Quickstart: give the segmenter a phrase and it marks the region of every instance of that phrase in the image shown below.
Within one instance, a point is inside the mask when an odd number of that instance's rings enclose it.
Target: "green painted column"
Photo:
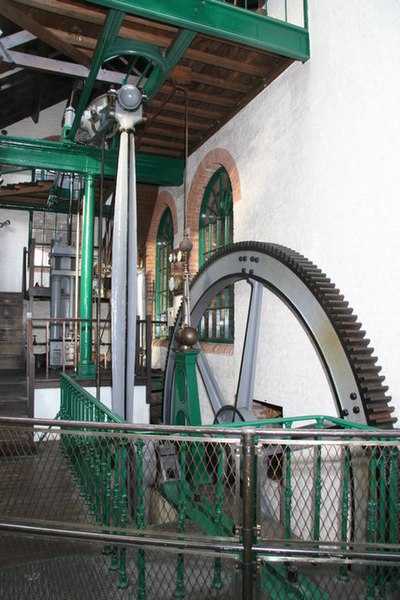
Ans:
[[[95,181],[93,175],[86,175],[83,217],[82,246],[81,271],[80,300],[80,319],[92,319],[92,295],[93,273],[93,242],[94,220],[95,188]],[[81,348],[80,361],[78,365],[78,374],[85,377],[95,377],[96,370],[92,358],[92,323],[82,323],[80,343]]]
[[[176,349],[176,358],[175,381],[173,403],[173,414],[172,423],[178,425],[189,425],[194,426],[201,425],[201,419],[196,370],[196,361],[199,350],[193,349]]]

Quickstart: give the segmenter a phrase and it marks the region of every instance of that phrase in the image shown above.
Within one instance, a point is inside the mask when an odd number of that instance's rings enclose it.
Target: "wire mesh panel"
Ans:
[[[31,539],[19,536],[3,536],[1,545],[0,596],[3,600],[30,600],[38,598],[42,600],[99,600],[143,598],[154,600],[183,597],[201,600],[205,598],[225,600],[234,600],[238,569],[235,558],[224,556],[222,560],[222,577],[220,581],[214,578],[216,557],[212,555],[185,555],[182,569],[182,555],[173,551],[152,549],[143,545],[142,549],[118,546],[113,549],[116,554],[124,552],[126,567],[126,579],[122,581],[111,549],[103,544],[60,540]]]
[[[26,540],[26,535],[51,532],[52,537],[78,533],[102,535],[107,557],[107,569],[102,566],[105,559],[102,554],[97,563],[92,555],[79,561],[64,558],[66,570],[79,567],[92,572],[115,571],[118,589],[137,588],[137,598],[191,597],[202,598],[201,591],[207,589],[208,598],[232,597],[233,579],[236,572],[220,543],[224,539],[234,539],[238,528],[240,511],[239,440],[217,440],[210,436],[166,436],[132,433],[124,431],[87,429],[75,426],[54,430],[37,427],[5,427],[1,429],[0,462],[0,521],[23,533],[25,537],[9,538],[6,547],[14,547],[20,562],[29,565],[24,573],[40,586],[55,568],[48,562],[60,551],[63,557],[72,553],[61,544],[54,548],[43,542]],[[201,552],[190,552],[186,547],[167,554],[145,546],[148,538],[163,548],[172,540],[206,540]],[[11,569],[1,574],[0,585],[8,589],[20,590],[17,597],[26,597],[23,586],[14,586],[17,564],[7,564],[7,550],[1,558],[1,567]],[[139,548],[122,546],[116,542],[115,535],[129,536],[133,545],[140,541]],[[33,556],[46,562],[45,567],[31,566]],[[102,598],[119,597],[103,590]],[[56,597],[69,597],[67,588]],[[41,598],[54,597],[41,594]]]
[[[258,456],[259,499],[258,510],[260,557],[260,592],[267,598],[293,597],[322,598],[400,598],[399,543],[399,452],[398,441],[346,438],[343,431],[337,438],[325,439],[323,435],[303,440],[289,437],[274,441],[261,440]],[[271,563],[271,555],[280,548],[286,551],[287,560],[278,559]],[[330,560],[315,569],[323,553],[329,553]],[[300,564],[296,563],[301,553],[307,554],[308,560]]]
[[[347,598],[368,600],[400,598],[400,560],[399,431],[378,437],[377,431],[271,430],[260,428],[169,428],[143,427],[143,431],[133,431],[125,423],[52,422],[53,429],[33,420],[0,419],[0,598],[179,598],[310,599]],[[74,569],[76,574],[69,588],[66,582]],[[100,578],[102,586],[89,581]]]

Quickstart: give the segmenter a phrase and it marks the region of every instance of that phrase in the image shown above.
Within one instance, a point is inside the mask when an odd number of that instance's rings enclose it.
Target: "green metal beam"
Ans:
[[[79,101],[76,111],[74,121],[70,130],[64,133],[73,141],[79,126],[83,112],[86,108],[95,82],[99,71],[105,59],[105,55],[115,40],[125,16],[123,13],[112,10],[108,14],[106,20],[101,36],[98,41],[87,80]]]
[[[307,29],[230,5],[217,0],[186,0],[172,3],[171,0],[88,0],[92,3],[131,14],[190,30],[277,54],[298,60],[305,61],[310,58],[309,37]]]
[[[85,188],[83,217],[82,240],[81,275],[80,292],[80,318],[91,320],[92,316],[93,290],[92,288],[93,280],[93,246],[94,224],[95,190],[95,183],[93,174],[86,177]],[[80,362],[78,365],[78,374],[85,377],[94,377],[96,372],[92,357],[92,324],[86,321],[82,323],[81,327],[80,346]]]
[[[165,81],[171,72],[177,64],[195,37],[197,33],[187,30],[182,30],[178,35],[172,46],[168,51],[165,58],[166,68],[166,73],[161,73],[159,67],[156,67],[146,83],[144,89],[150,101],[154,98]]]
[[[11,202],[4,203],[1,199],[0,202],[0,209],[23,211],[32,212],[30,211],[41,212],[47,212],[61,214],[69,214],[69,207],[67,204],[61,205],[56,203],[51,206],[46,205],[46,206],[41,207],[33,205],[23,204],[14,204]],[[103,217],[108,218],[111,211],[111,207],[106,205],[107,206],[103,206]],[[77,205],[75,202],[72,207],[72,214],[77,214]]]
[[[34,168],[88,174],[99,176],[101,172],[101,149],[69,143],[63,143],[6,136],[0,136],[0,164],[7,165],[21,166],[27,169]],[[137,182],[142,183],[149,183],[157,185],[163,185],[178,186],[182,184],[184,163],[182,159],[142,153],[136,153]],[[111,178],[116,177],[118,149],[107,149],[105,153],[105,163],[104,176]]]

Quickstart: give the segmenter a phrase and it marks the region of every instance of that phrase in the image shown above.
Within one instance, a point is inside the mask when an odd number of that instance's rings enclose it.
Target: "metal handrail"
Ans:
[[[145,577],[145,553],[150,549],[170,549],[180,553],[205,551],[214,557],[214,581],[221,581],[221,557],[233,556],[242,569],[242,599],[252,600],[256,564],[260,570],[259,586],[266,591],[286,577],[286,563],[328,564],[345,577],[349,564],[366,566],[365,589],[372,594],[382,566],[397,586],[400,549],[397,532],[391,533],[398,514],[398,491],[395,487],[399,462],[400,430],[381,431],[360,426],[348,428],[348,422],[325,416],[313,416],[314,428],[304,430],[301,425],[312,417],[290,418],[288,428],[269,428],[273,420],[263,421],[264,427],[209,426],[205,427],[150,426],[127,423],[101,404],[68,375],[62,375],[63,402],[61,420],[0,418],[0,427],[49,435],[48,425],[58,426],[51,439],[60,439],[63,456],[68,459],[73,477],[93,516],[94,525],[81,529],[76,525],[49,520],[13,521],[4,516],[0,523],[0,530],[28,535],[97,540],[113,545],[112,559],[117,561],[119,587],[127,587],[125,549],[132,545],[140,554],[137,566],[142,583]],[[366,529],[361,540],[353,539],[351,531],[337,526],[333,537],[326,538],[317,529],[300,539],[290,523],[286,524],[287,512],[300,507],[291,504],[290,493],[305,486],[304,474],[313,469],[303,500],[308,499],[307,514],[311,524],[323,518],[319,505],[327,500],[320,492],[321,469],[314,457],[324,458],[325,448],[333,448],[337,453],[326,454],[325,475],[335,488],[326,509],[340,511],[339,523],[350,523],[351,518],[344,508],[353,492],[348,486],[347,477],[354,481],[354,475],[345,472],[342,478],[330,473],[332,459],[336,458],[338,468],[346,453],[357,462],[360,452],[364,458],[357,468],[364,469],[357,482],[369,481],[370,485],[364,502],[369,511],[364,516]],[[140,516],[128,516],[127,507],[132,506],[133,462],[141,473],[135,480],[137,514],[143,509],[144,464],[143,453],[150,453],[155,444],[167,444],[175,450],[180,469],[177,479],[157,484],[158,491],[177,513],[175,533],[157,531]],[[255,525],[260,517],[258,505],[267,473],[263,460],[279,452],[283,478],[280,484],[285,494],[285,510],[281,517],[285,535],[274,542],[265,531],[257,537]],[[181,525],[199,510],[199,499],[194,499],[194,488],[202,483],[206,471],[198,466],[211,444],[216,462],[213,472],[213,502],[201,505],[203,535],[197,538]],[[222,447],[230,448],[235,465],[235,483],[239,510],[232,511],[221,500],[225,484],[233,502],[232,484],[227,482]],[[312,447],[308,455],[309,467],[303,472],[303,458],[297,464],[291,451],[280,453],[279,444],[289,449]],[[303,578],[311,593],[323,590],[314,582]],[[178,555],[177,579],[183,575],[184,563]],[[285,579],[288,593],[296,590],[296,583]],[[324,429],[320,426],[327,423],[343,426],[338,429]],[[76,414],[80,420],[69,420]]]

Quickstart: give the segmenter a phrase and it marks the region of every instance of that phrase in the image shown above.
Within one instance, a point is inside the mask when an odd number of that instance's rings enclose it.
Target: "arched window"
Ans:
[[[156,260],[155,300],[155,319],[167,322],[168,316],[168,309],[172,307],[173,302],[173,298],[168,286],[169,280],[169,255],[173,252],[174,233],[172,215],[170,209],[166,208],[161,218],[157,233]],[[168,330],[166,325],[165,327],[161,326],[156,326],[156,336],[166,335]]]
[[[212,176],[205,190],[200,213],[199,234],[199,267],[219,249],[233,242],[233,207],[231,183],[228,174],[222,166]],[[233,284],[213,299],[201,320],[199,330],[200,339],[210,341],[233,342],[234,334],[234,297]]]

